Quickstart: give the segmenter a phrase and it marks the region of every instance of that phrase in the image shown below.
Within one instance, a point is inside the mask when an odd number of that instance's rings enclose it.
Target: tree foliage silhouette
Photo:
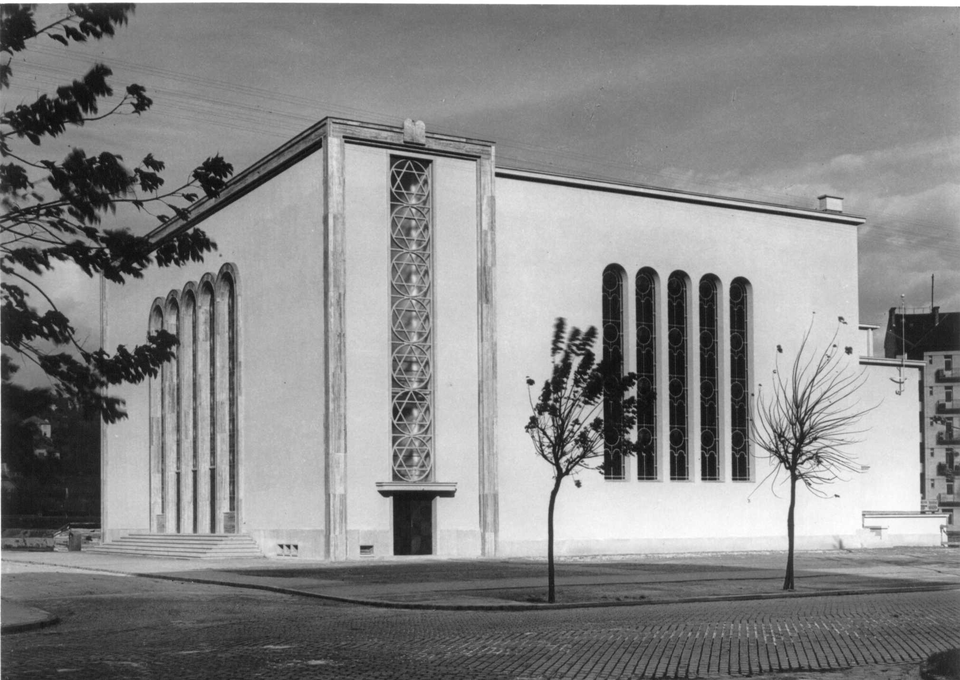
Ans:
[[[551,375],[543,384],[538,395],[534,396],[533,388],[537,382],[527,377],[528,395],[532,412],[525,429],[532,439],[536,454],[552,466],[553,482],[548,504],[548,602],[556,601],[554,546],[554,514],[557,497],[564,479],[584,469],[594,469],[604,473],[610,460],[598,461],[605,456],[605,443],[615,441],[622,456],[632,454],[635,446],[629,437],[637,418],[637,398],[630,395],[636,383],[636,374],[630,373],[623,375],[620,357],[610,357],[598,362],[592,349],[598,332],[592,325],[585,332],[573,326],[567,334],[565,320],[559,317],[555,323],[550,355],[552,360]],[[618,404],[617,417],[604,420],[601,416],[605,400],[611,400]],[[575,485],[580,486],[580,479],[574,479]]]
[[[849,346],[840,351],[837,342],[840,327],[847,322],[839,316],[837,326],[825,351],[819,351],[810,347],[811,322],[789,369],[785,373],[780,367],[779,356],[784,351],[779,344],[769,397],[758,387],[752,439],[768,456],[774,468],[767,478],[775,486],[782,475],[789,484],[789,503],[787,521],[788,553],[783,590],[794,590],[795,512],[797,483],[801,483],[816,496],[823,498],[830,496],[822,487],[843,480],[844,473],[860,473],[861,467],[847,449],[864,430],[856,429],[862,417],[877,406],[862,408],[856,397],[865,380],[864,372],[851,370],[847,363],[854,350]]]
[[[136,236],[121,223],[125,215],[143,211],[154,215],[162,225],[174,217],[185,219],[201,193],[207,197],[217,197],[234,170],[220,155],[209,157],[175,188],[167,188],[161,174],[166,165],[149,152],[136,167],[129,168],[120,155],[106,151],[90,154],[74,146],[61,161],[41,157],[42,142],[68,134],[71,130],[116,116],[142,115],[153,105],[143,86],[131,83],[118,98],[108,81],[113,72],[104,64],[95,64],[83,77],[0,114],[0,199],[0,272],[2,276],[2,345],[25,361],[38,365],[50,378],[56,392],[87,412],[98,413],[108,423],[125,417],[122,401],[104,392],[111,385],[139,382],[154,374],[174,355],[177,339],[164,330],[150,335],[144,344],[130,348],[120,345],[112,354],[102,348],[88,349],[78,340],[75,327],[44,288],[43,277],[62,263],[74,263],[85,275],[121,284],[131,278],[140,278],[150,266],[168,267],[197,262],[216,247],[204,232],[195,228],[169,237],[157,244],[145,236]],[[38,28],[32,5],[0,4],[0,90],[11,87],[13,57],[44,36],[65,45],[112,37],[133,12],[133,4],[68,5],[60,18]],[[111,229],[103,225],[105,217],[115,224]]]

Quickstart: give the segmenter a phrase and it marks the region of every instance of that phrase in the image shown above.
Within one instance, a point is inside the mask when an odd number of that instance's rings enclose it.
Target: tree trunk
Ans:
[[[560,488],[561,479],[558,479],[554,485],[550,495],[548,510],[548,603],[554,603],[556,599],[555,584],[554,541],[554,513],[556,498]]]
[[[786,570],[783,585],[783,590],[794,590],[795,585],[794,580],[794,557],[795,535],[795,517],[796,485],[797,479],[791,472],[790,485],[790,498],[787,522],[788,540],[788,552]]]

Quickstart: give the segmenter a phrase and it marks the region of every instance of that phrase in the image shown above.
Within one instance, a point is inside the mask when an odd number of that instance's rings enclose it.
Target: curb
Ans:
[[[42,615],[35,619],[19,623],[4,623],[0,624],[0,635],[16,634],[40,629],[60,623],[59,617],[46,611],[24,605],[18,605]]]
[[[552,603],[452,604],[413,602],[403,602],[334,595],[264,584],[256,584],[166,573],[143,573],[70,565],[70,569],[115,574],[125,576],[257,590],[355,605],[389,609],[433,611],[530,611],[622,607],[719,602],[748,601],[865,595],[960,590],[960,584],[943,584],[810,592],[781,592],[756,594],[704,596],[647,600]],[[53,625],[55,621],[41,625]]]
[[[167,574],[132,574],[140,577],[181,582],[250,589],[378,608],[412,610],[441,611],[531,611],[623,607],[737,601],[746,601],[882,594],[895,594],[917,592],[960,590],[960,584],[939,585],[796,593],[743,595],[727,595],[635,601],[556,603],[453,604],[389,601],[332,595],[262,584],[252,584]]]

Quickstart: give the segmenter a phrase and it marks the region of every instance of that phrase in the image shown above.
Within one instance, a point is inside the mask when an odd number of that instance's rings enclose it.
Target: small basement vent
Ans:
[[[299,557],[299,545],[290,543],[277,544],[277,555],[281,557]]]
[[[360,556],[374,556],[374,545],[360,545]]]

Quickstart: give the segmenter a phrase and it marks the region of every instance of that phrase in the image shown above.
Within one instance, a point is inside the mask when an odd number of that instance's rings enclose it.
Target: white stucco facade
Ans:
[[[547,377],[552,326],[558,316],[579,327],[602,326],[601,283],[604,270],[615,264],[626,278],[623,335],[627,370],[634,370],[636,322],[631,283],[642,267],[659,277],[657,309],[666,309],[667,281],[675,272],[688,280],[687,478],[670,480],[668,437],[659,438],[657,479],[637,480],[635,461],[627,460],[622,480],[584,471],[581,488],[565,485],[557,509],[557,544],[560,554],[785,548],[785,488],[762,484],[771,467],[754,450],[747,478],[735,481],[731,472],[730,353],[730,285],[735,279],[749,283],[747,378],[752,389],[770,376],[778,344],[790,357],[813,320],[812,344],[827,342],[841,316],[840,346],[857,346],[857,216],[499,169],[492,143],[327,118],[235,179],[220,198],[197,205],[190,222],[166,224],[154,237],[199,225],[219,246],[202,265],[152,271],[145,279],[103,289],[103,334],[106,347],[143,342],[153,302],[192,290],[227,267],[235,275],[230,355],[206,396],[197,396],[204,379],[181,372],[173,410],[160,408],[148,384],[118,388],[130,417],[105,431],[103,524],[106,541],[133,532],[201,533],[226,530],[252,535],[267,556],[292,543],[301,557],[336,560],[414,552],[452,556],[543,555],[550,470],[534,454],[524,426],[530,414],[525,379]],[[801,493],[798,509],[798,547],[847,547],[896,540],[865,525],[864,512],[889,512],[901,518],[920,509],[916,476],[919,427],[916,394],[898,395],[888,373],[904,369],[851,356],[851,370],[866,370],[861,399],[875,406],[854,449],[865,470],[832,488],[827,500]],[[697,285],[705,276],[717,286],[717,479],[700,479]],[[398,381],[398,310],[425,309],[416,347],[429,369],[415,390]],[[397,471],[397,446],[408,446],[409,436],[422,443],[431,460],[415,475]],[[422,175],[414,208],[397,204],[412,187],[397,188],[397,163],[412,161]],[[399,214],[421,214],[430,241],[405,249]],[[232,469],[221,455],[218,488],[207,484],[206,447],[221,452],[218,436],[230,438]],[[421,395],[420,421],[411,426],[398,403],[409,392]],[[397,262],[417,264],[417,289],[396,280]],[[935,542],[938,534],[920,521],[904,541]],[[664,333],[658,343],[658,382],[668,381]],[[660,427],[668,427],[666,399],[657,404]],[[150,482],[160,466],[168,471],[163,488]],[[151,435],[151,412],[168,428]],[[199,334],[196,347],[215,349]],[[208,524],[208,514],[228,520]],[[215,434],[204,435],[207,417]]]

